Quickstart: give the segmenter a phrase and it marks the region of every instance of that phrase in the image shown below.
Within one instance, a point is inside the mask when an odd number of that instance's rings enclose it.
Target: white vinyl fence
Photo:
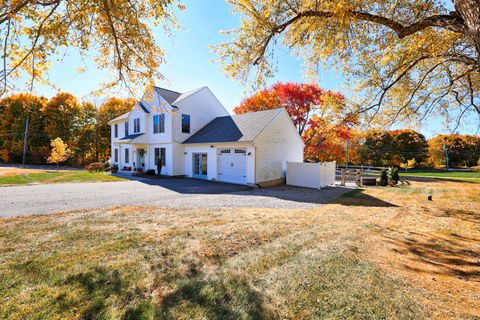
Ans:
[[[286,181],[287,185],[314,188],[323,188],[329,185],[335,185],[336,162],[316,163],[290,162],[286,162]]]

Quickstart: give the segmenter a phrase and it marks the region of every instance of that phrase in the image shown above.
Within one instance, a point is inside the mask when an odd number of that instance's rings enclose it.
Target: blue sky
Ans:
[[[231,14],[231,7],[223,0],[214,0],[204,1],[186,0],[187,9],[177,15],[178,20],[183,29],[176,30],[173,40],[162,34],[162,29],[155,29],[154,35],[158,45],[166,51],[166,64],[161,66],[160,70],[165,76],[167,81],[156,81],[157,85],[181,92],[208,85],[224,105],[230,110],[237,105],[247,93],[246,88],[223,74],[220,64],[212,61],[217,57],[209,48],[209,46],[224,42],[226,37],[220,34],[220,30],[235,29],[239,24],[239,16]],[[71,92],[80,97],[88,98],[89,93],[99,88],[100,83],[107,80],[107,73],[97,69],[92,61],[82,61],[74,48],[70,48],[61,63],[56,60],[52,61],[52,68],[50,72],[50,80],[61,90]],[[292,81],[299,82],[303,81],[302,70],[302,62],[286,53],[280,55],[279,72],[272,81]],[[328,76],[321,81],[321,85],[327,89],[337,89],[340,82],[333,72],[328,72]],[[49,97],[56,93],[56,89],[41,87],[37,85],[35,89],[39,93]],[[80,74],[76,72],[77,68],[84,65],[88,68],[85,72]]]
[[[157,81],[157,85],[163,87],[182,92],[207,85],[215,94],[228,110],[232,110],[240,101],[244,97],[249,94],[247,88],[223,74],[219,64],[211,61],[217,57],[208,47],[225,41],[225,36],[220,34],[220,30],[236,28],[239,24],[239,17],[232,14],[230,6],[223,0],[211,0],[205,1],[185,0],[186,10],[178,14],[177,18],[182,28],[176,31],[173,40],[162,34],[162,29],[155,29],[154,35],[157,42],[166,52],[166,64],[159,69],[165,76],[168,81]],[[77,96],[85,99],[92,100],[89,94],[93,91],[99,89],[99,84],[107,80],[107,71],[98,70],[92,60],[83,61],[77,53],[74,48],[70,48],[61,62],[56,59],[52,61],[52,68],[50,72],[50,79],[60,90],[70,92]],[[302,62],[285,51],[279,58],[278,67],[279,71],[271,82],[282,81],[304,82]],[[346,92],[342,85],[342,77],[331,70],[323,70],[320,82],[322,88]],[[441,121],[432,121],[428,127],[422,127],[420,131],[430,137],[435,133],[440,133],[444,130]],[[56,89],[41,87],[37,84],[35,88],[37,93],[50,97],[56,93]],[[85,65],[87,69],[84,73],[79,74],[75,69]]]

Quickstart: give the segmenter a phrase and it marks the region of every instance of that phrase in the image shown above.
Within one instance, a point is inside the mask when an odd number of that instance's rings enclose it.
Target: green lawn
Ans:
[[[441,171],[416,171],[412,172],[399,172],[400,177],[423,177],[432,178],[449,179],[480,183],[480,172],[468,171],[447,171],[449,172]],[[378,172],[372,172],[372,174],[381,174]]]
[[[460,171],[438,172],[431,172],[426,171],[422,172],[407,172],[409,173],[401,172],[399,176],[427,177],[436,178],[450,179],[474,182],[480,183],[480,172],[466,171]]]
[[[0,176],[0,185],[23,185],[28,184],[51,183],[83,182],[97,182],[120,181],[124,179],[105,173],[92,173],[81,170],[76,171],[61,171],[57,172],[53,171],[38,172],[32,173],[21,173],[16,175],[6,176]]]
[[[479,178],[480,180],[480,172],[466,171],[460,171],[438,172],[434,172],[423,171],[419,172],[407,172],[409,173],[401,172],[400,174],[408,176],[420,176],[429,177],[450,178]]]

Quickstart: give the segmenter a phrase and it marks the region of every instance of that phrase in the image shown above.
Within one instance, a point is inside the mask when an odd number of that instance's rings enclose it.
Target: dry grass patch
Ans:
[[[374,188],[350,193],[331,204],[311,210],[239,209],[192,210],[134,206],[82,211],[44,216],[24,217],[0,220],[0,318],[147,319],[239,319],[386,318],[395,319],[448,318],[472,318],[480,308],[479,264],[480,240],[479,215],[477,205],[480,200],[480,185],[445,182],[428,184],[419,182],[399,188]],[[426,201],[425,192],[434,193],[434,202]]]

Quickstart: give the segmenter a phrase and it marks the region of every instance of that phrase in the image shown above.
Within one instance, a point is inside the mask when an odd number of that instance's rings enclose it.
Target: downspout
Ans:
[[[257,188],[261,188],[257,183],[256,175],[257,169],[257,149],[253,140],[252,144],[254,151],[254,179],[253,186]]]

